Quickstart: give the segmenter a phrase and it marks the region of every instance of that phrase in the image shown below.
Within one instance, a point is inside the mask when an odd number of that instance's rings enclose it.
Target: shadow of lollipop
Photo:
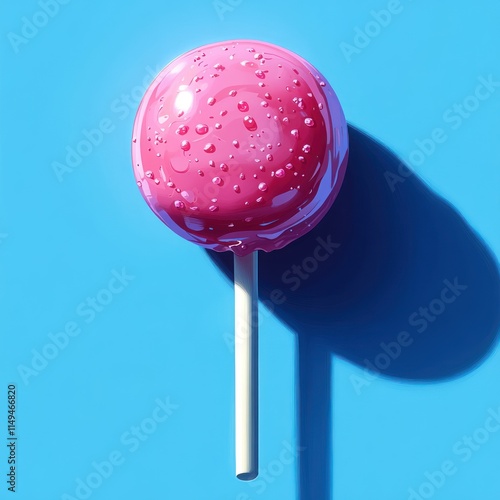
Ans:
[[[500,284],[497,263],[484,243],[456,210],[407,169],[393,153],[375,140],[354,127],[349,127],[350,149],[349,164],[341,192],[328,214],[311,232],[277,252],[259,254],[259,298],[273,307],[273,311],[298,337],[298,443],[304,448],[299,461],[299,500],[327,500],[331,499],[332,469],[330,444],[332,434],[331,403],[331,360],[334,353],[358,365],[380,372],[385,376],[407,380],[432,382],[458,376],[472,369],[482,361],[495,343],[500,322],[499,310]],[[233,258],[229,253],[208,252],[211,259],[233,281]]]

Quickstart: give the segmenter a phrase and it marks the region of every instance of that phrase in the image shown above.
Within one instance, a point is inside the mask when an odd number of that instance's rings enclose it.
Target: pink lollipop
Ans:
[[[183,54],[165,67],[148,89],[139,107],[134,126],[132,152],[135,177],[144,198],[155,214],[171,229],[189,241],[217,251],[233,251],[235,255],[236,473],[240,479],[254,479],[258,470],[257,449],[257,250],[270,251],[281,248],[311,230],[329,210],[340,189],[347,161],[348,139],[345,118],[334,91],[319,72],[305,60],[290,51],[264,42],[239,40],[207,45]]]

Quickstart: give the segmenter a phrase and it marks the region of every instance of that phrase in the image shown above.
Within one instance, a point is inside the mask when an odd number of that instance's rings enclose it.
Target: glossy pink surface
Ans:
[[[158,217],[175,232],[190,241],[218,251],[231,250],[240,256],[259,249],[269,251],[280,248],[304,234],[317,224],[329,209],[340,189],[347,161],[348,139],[345,118],[335,93],[320,73],[303,59],[288,50],[263,42],[238,40],[204,46],[184,54],[165,67],[148,89],[139,107],[134,126],[132,152],[135,177],[144,198]]]

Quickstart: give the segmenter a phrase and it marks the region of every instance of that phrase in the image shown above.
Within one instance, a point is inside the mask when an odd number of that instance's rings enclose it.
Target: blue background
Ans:
[[[297,446],[295,336],[278,318],[264,314],[261,326],[261,467],[271,471],[260,487],[234,479],[233,354],[227,339],[233,328],[233,290],[203,250],[182,240],[162,226],[140,197],[132,176],[129,151],[132,123],[142,82],[182,52],[199,45],[225,39],[254,38],[282,45],[302,55],[323,72],[338,94],[348,121],[372,135],[404,159],[437,127],[445,129],[448,139],[416,169],[417,175],[458,210],[497,256],[500,252],[498,219],[500,95],[499,88],[454,130],[442,114],[474,92],[480,77],[500,79],[498,56],[498,2],[401,1],[400,13],[348,61],[339,44],[353,43],[356,27],[364,28],[372,13],[388,7],[386,0],[291,3],[246,0],[221,12],[209,1],[177,2],[131,1],[125,4],[70,1],[26,43],[13,46],[11,32],[21,35],[24,15],[31,20],[41,6],[29,0],[4,6],[1,18],[1,205],[0,234],[2,325],[1,383],[18,385],[18,499],[53,500],[75,495],[76,481],[93,473],[93,461],[101,462],[117,449],[125,460],[92,494],[91,498],[253,499],[298,499],[298,462],[276,466],[286,442]],[[463,464],[453,451],[454,444],[483,425],[490,409],[500,407],[497,385],[500,375],[500,353],[494,348],[482,364],[457,379],[423,384],[380,376],[357,394],[351,376],[364,376],[364,368],[335,356],[332,378],[332,487],[334,500],[403,500],[425,480],[425,472],[437,470],[445,460],[452,459],[459,468],[432,497],[440,500],[499,499],[500,433],[495,434]],[[68,321],[76,321],[82,330],[38,375],[23,381],[18,366],[31,364],[34,349],[40,351],[49,341],[48,333],[60,332]],[[111,120],[113,128],[81,163],[58,180],[52,163],[65,161],[67,146],[74,147],[105,118]],[[78,306],[107,286],[113,272],[124,269],[135,278],[90,323],[77,310]],[[179,406],[134,452],[120,437],[153,414],[157,397]],[[6,470],[6,460],[0,456],[0,470]],[[3,499],[7,486],[0,485]]]

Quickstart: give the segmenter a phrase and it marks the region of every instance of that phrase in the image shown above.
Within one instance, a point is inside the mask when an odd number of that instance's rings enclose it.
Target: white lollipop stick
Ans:
[[[258,252],[243,256],[235,255],[234,262],[235,303],[235,436],[236,458],[236,475],[239,480],[251,480],[258,476]]]

